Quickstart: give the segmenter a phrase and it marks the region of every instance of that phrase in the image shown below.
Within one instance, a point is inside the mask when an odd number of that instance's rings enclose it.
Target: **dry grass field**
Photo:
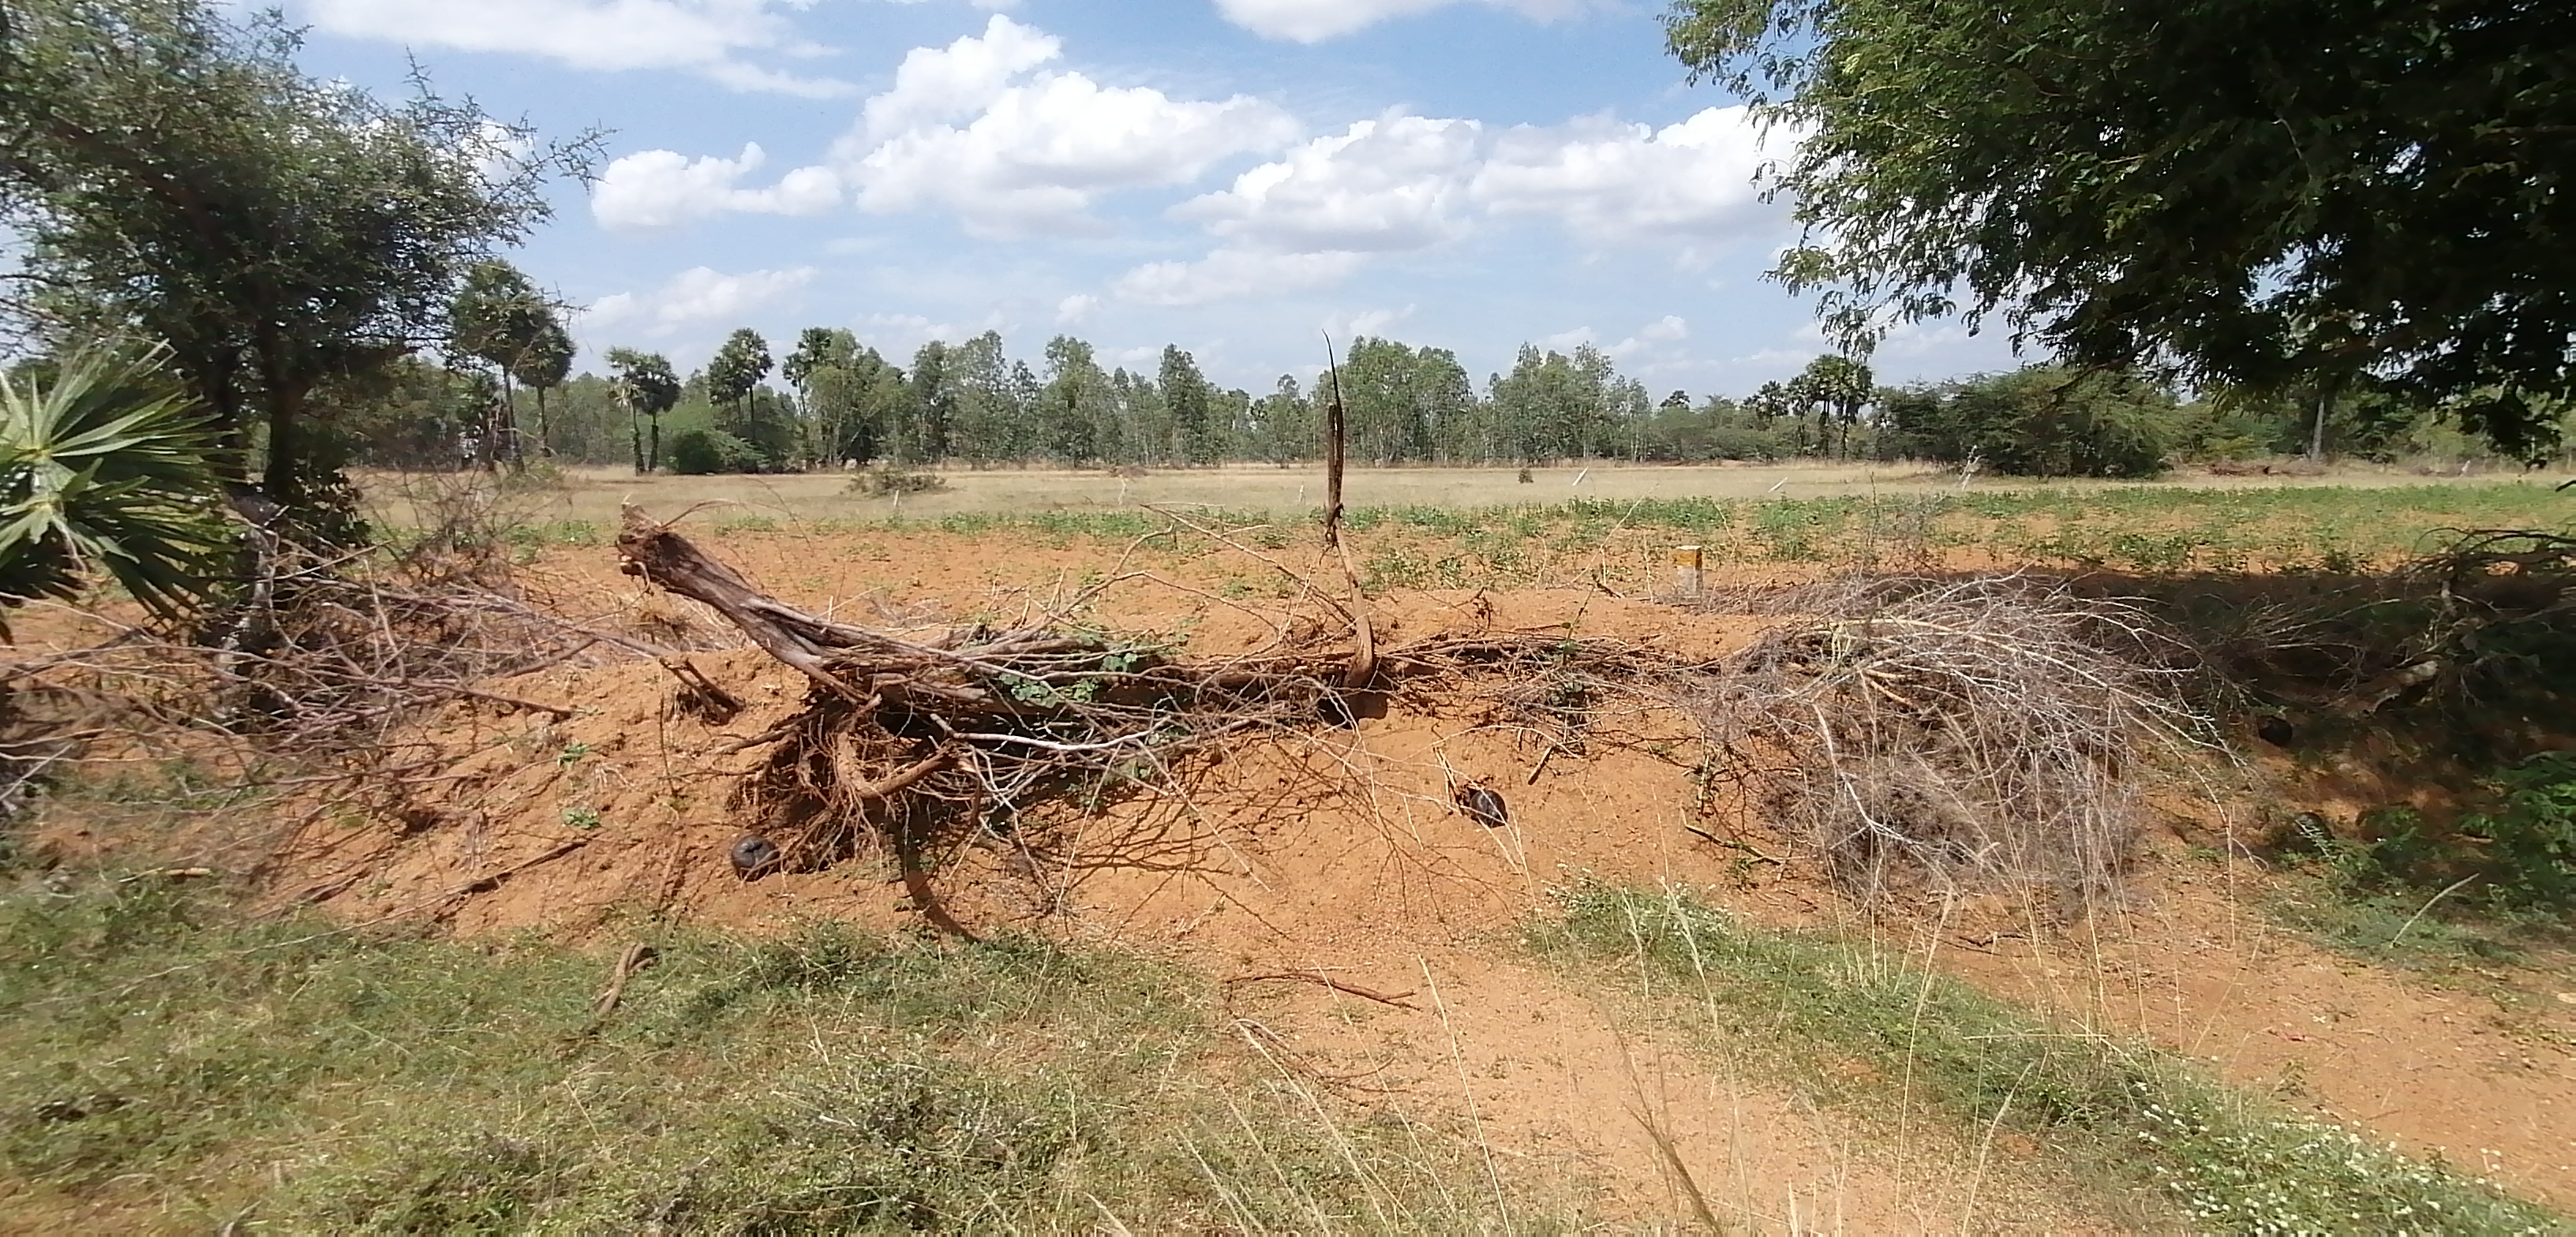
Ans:
[[[1101,470],[941,470],[942,490],[893,498],[855,493],[850,474],[832,472],[766,476],[636,476],[624,468],[563,469],[561,483],[531,491],[524,506],[531,520],[614,526],[620,503],[632,502],[660,513],[707,505],[722,506],[718,519],[835,520],[924,519],[963,514],[1016,515],[1046,512],[1106,512],[1161,505],[1272,513],[1321,508],[1326,488],[1320,464],[1290,467],[1244,466],[1157,472],[1126,478]],[[1350,508],[1438,508],[1465,510],[1573,501],[1806,499],[1871,495],[2137,488],[2136,483],[2038,481],[1980,476],[1964,482],[1957,473],[1912,466],[1791,463],[1696,466],[1608,466],[1535,469],[1528,484],[1511,468],[1355,468],[1347,477],[1345,501]],[[2493,475],[2431,477],[2391,467],[2342,466],[2322,476],[2218,476],[2189,472],[2148,487],[2241,490],[2321,486],[2370,488],[2435,484],[2490,484]],[[390,491],[392,478],[376,477],[371,488]]]

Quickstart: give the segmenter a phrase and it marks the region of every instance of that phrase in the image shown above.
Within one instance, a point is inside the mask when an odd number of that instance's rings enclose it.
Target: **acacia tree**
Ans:
[[[22,237],[23,280],[7,281],[0,307],[43,338],[102,328],[131,331],[166,346],[173,367],[219,433],[219,466],[234,481],[248,480],[255,448],[263,448],[267,495],[318,533],[354,530],[335,434],[311,420],[307,397],[321,383],[378,369],[411,349],[442,340],[449,303],[467,267],[523,237],[550,212],[540,187],[552,172],[586,170],[595,139],[535,147],[525,126],[498,123],[471,104],[442,99],[423,85],[397,104],[296,68],[297,35],[273,12],[240,18],[213,0],[8,0],[9,38],[0,47],[0,218]]]
[[[1961,311],[1972,322],[2000,313],[2018,342],[2039,342],[2078,367],[2108,369],[2155,361],[2207,384],[2334,386],[2364,372],[2449,411],[2511,452],[2546,450],[2553,402],[2576,394],[2576,199],[2564,182],[2576,159],[2576,84],[2566,54],[2576,43],[2576,6],[2513,0],[2275,0],[2106,4],[2077,0],[1677,0],[1667,17],[1669,47],[1692,71],[1747,96],[1763,119],[1803,137],[1774,188],[1791,192],[1808,237],[1773,272],[1794,290],[1820,290],[1819,311],[1841,340],[1862,348],[1895,323]]]
[[[628,409],[634,442],[634,465],[639,476],[659,468],[660,418],[680,400],[684,387],[667,359],[658,353],[643,353],[629,348],[613,348],[606,358],[615,376],[614,383],[620,399]],[[645,425],[649,421],[649,446]]]

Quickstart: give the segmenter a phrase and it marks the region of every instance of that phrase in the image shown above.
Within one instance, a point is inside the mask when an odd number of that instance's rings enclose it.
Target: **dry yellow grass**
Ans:
[[[1197,505],[1240,511],[1310,510],[1321,507],[1325,486],[1320,465],[1249,466],[1157,471],[1133,478],[1098,470],[941,470],[945,489],[893,499],[851,493],[849,474],[834,472],[764,476],[636,476],[624,468],[564,469],[562,485],[532,491],[518,505],[531,520],[614,525],[620,503],[633,502],[661,516],[704,504],[733,508],[738,516],[783,520],[933,517],[962,513],[1021,514],[1044,511],[1106,511],[1152,504]],[[1352,507],[1429,507],[1468,509],[1574,499],[1802,498],[1960,489],[1958,474],[1912,465],[1790,463],[1692,466],[1618,465],[1535,469],[1530,483],[1519,483],[1515,468],[1354,469],[1347,478],[1346,503]],[[2345,467],[2321,477],[2179,475],[2164,485],[2235,489],[2302,485],[2371,486],[2421,484],[2437,480],[2395,468]],[[2027,487],[2039,482],[1979,477],[1969,484],[1977,491]],[[368,488],[387,496],[399,488],[395,478],[375,477]],[[2053,489],[2136,483],[2060,482],[2045,482]]]

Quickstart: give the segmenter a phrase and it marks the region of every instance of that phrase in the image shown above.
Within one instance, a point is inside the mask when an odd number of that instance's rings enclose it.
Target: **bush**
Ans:
[[[697,428],[683,431],[670,442],[666,454],[672,472],[687,475],[758,472],[763,470],[764,460],[758,449],[738,437],[719,430]]]
[[[2467,814],[2450,831],[2435,830],[2411,807],[2392,807],[2365,813],[2361,821],[2369,840],[2349,843],[2326,838],[2322,847],[2333,874],[2353,894],[2440,888],[2483,889],[2467,896],[2502,917],[2558,916],[2576,908],[2576,753],[2546,752],[2486,779],[2489,810]]]
[[[947,489],[946,478],[934,472],[905,470],[889,466],[878,466],[854,476],[847,487],[847,492],[858,495],[879,497],[934,492]]]
[[[2051,366],[2031,366],[2018,371],[1895,393],[1885,403],[1890,432],[1884,450],[1958,464],[1975,458],[1998,472],[2032,476],[2147,477],[2163,472],[2169,452],[2177,445],[2178,422],[2173,394],[2146,379],[2130,374],[2077,373]]]
[[[2495,786],[2501,801],[2496,813],[2474,815],[2462,822],[2462,833],[2487,840],[2488,899],[2498,910],[2553,912],[2576,910],[2576,753],[2547,751],[2498,776]]]

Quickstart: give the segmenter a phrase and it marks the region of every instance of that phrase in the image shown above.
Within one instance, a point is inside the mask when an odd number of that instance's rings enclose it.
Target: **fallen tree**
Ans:
[[[1526,677],[1540,665],[1560,674],[1575,660],[1586,674],[1628,680],[1651,666],[1623,646],[1545,635],[1503,634],[1437,639],[1381,650],[1352,610],[1335,605],[1328,618],[1290,630],[1265,651],[1197,662],[1179,660],[1169,645],[1050,626],[998,631],[979,626],[902,636],[813,615],[769,597],[670,527],[630,507],[618,543],[622,571],[716,610],[771,656],[804,674],[813,684],[804,708],[740,746],[774,745],[760,772],[738,797],[778,848],[777,866],[809,869],[848,854],[864,825],[885,829],[902,845],[907,831],[936,816],[1001,832],[1013,828],[1022,810],[1054,795],[1099,802],[1129,790],[1177,786],[1187,757],[1260,735],[1275,739],[1345,725],[1404,679],[1434,676]]]
[[[2174,650],[2137,609],[2022,578],[1860,581],[1750,600],[1778,622],[1752,646],[1716,663],[1694,663],[1611,640],[1546,633],[1477,633],[1375,648],[1356,604],[1290,628],[1261,652],[1189,662],[1168,645],[1068,628],[1060,615],[1034,628],[895,634],[822,618],[770,598],[672,529],[630,509],[618,546],[624,571],[713,608],[813,684],[803,707],[735,748],[771,750],[735,799],[775,845],[775,866],[816,868],[849,854],[866,826],[884,831],[909,862],[932,824],[1016,831],[1024,810],[1056,796],[1094,805],[1131,791],[1183,791],[1190,757],[1224,745],[1300,739],[1398,695],[1482,702],[1489,723],[1537,734],[1552,754],[1583,751],[1583,734],[1612,702],[1680,710],[1699,732],[1705,780],[1745,786],[1744,807],[1775,824],[1857,896],[1873,898],[1904,882],[2024,881],[2058,889],[2074,913],[2113,880],[2138,829],[2140,776],[2164,754],[2217,747],[2206,718],[2184,704]],[[1505,824],[1498,801],[1479,821]]]

